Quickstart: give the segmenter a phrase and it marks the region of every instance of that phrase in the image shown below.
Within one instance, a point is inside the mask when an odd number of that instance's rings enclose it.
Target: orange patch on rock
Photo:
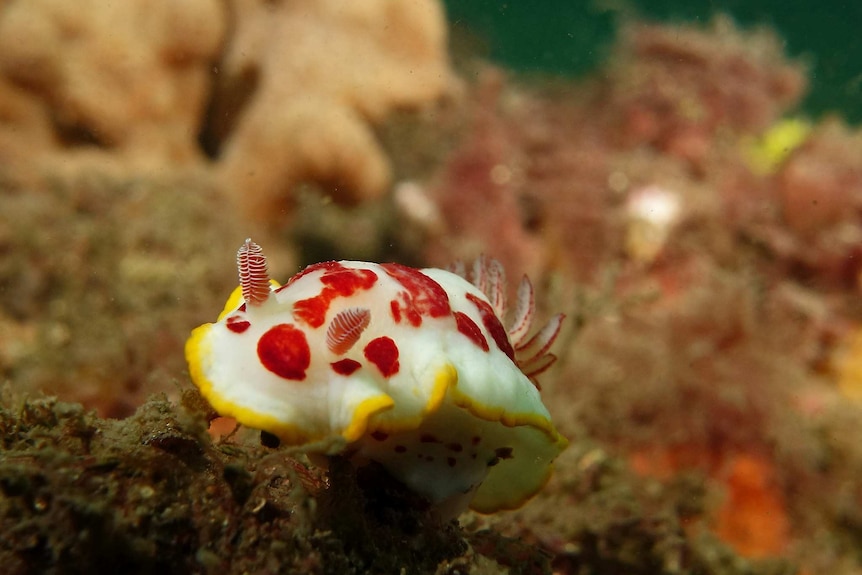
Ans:
[[[789,539],[790,523],[783,494],[776,483],[774,464],[766,457],[753,453],[725,453],[707,450],[691,445],[669,447],[656,447],[635,452],[629,455],[630,467],[639,475],[668,480],[681,471],[695,469],[702,470],[708,475],[713,486],[722,490],[725,496],[719,507],[711,512],[706,519],[714,533],[723,541],[731,546],[741,555],[751,558],[758,558],[782,555],[787,547]]]
[[[639,475],[664,480],[669,480],[680,471],[694,469],[700,469],[710,473],[719,465],[719,456],[698,446],[690,445],[678,445],[670,447],[661,446],[637,451],[629,455],[629,465]]]
[[[787,548],[789,529],[789,520],[783,495],[775,484],[773,464],[763,457],[751,454],[739,454],[731,458],[727,467],[728,473],[723,477],[727,493],[726,499],[715,515],[713,527],[716,534],[742,555],[753,558],[780,555]]]
[[[232,434],[235,431],[238,424],[234,418],[230,417],[217,417],[211,421],[208,429],[208,433],[213,441],[217,441]]]

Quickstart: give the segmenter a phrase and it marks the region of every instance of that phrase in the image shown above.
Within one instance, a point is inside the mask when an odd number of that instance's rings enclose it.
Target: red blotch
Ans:
[[[489,351],[489,346],[486,339],[482,333],[478,325],[468,316],[461,312],[454,312],[458,330],[485,352]]]
[[[499,349],[505,353],[508,357],[514,361],[514,351],[509,340],[505,329],[496,315],[492,307],[485,301],[471,293],[467,293],[466,298],[473,303],[479,312],[484,326],[491,335]]]
[[[323,284],[333,288],[339,296],[349,296],[359,290],[366,290],[371,288],[377,281],[377,274],[372,270],[361,268],[344,268],[341,270],[335,270],[327,272],[320,278]]]
[[[285,379],[298,380],[304,380],[306,376],[306,371],[310,364],[310,350],[304,333],[293,325],[287,324],[279,324],[269,329],[260,339],[257,348],[258,356],[261,362],[268,370]]]
[[[250,322],[246,320],[241,316],[229,316],[226,321],[226,327],[231,331],[235,333],[242,333],[246,331],[250,326]]]
[[[402,318],[401,313],[401,308],[399,302],[396,300],[391,300],[390,305],[391,313],[395,323],[400,323]]]
[[[376,366],[384,377],[389,377],[395,374],[399,371],[399,363],[398,359],[399,355],[398,349],[394,341],[386,335],[373,340],[366,345],[364,352],[365,357]]]
[[[390,300],[390,306],[395,323],[401,323],[402,318],[415,327],[419,327],[422,321],[422,317],[415,305],[412,298],[407,291],[402,291],[397,294],[399,299]]]
[[[322,270],[326,271],[346,269],[339,261],[326,261],[307,266],[288,280],[287,283],[281,286],[274,291],[280,292],[301,278],[309,274]]]
[[[320,327],[324,323],[326,314],[332,301],[337,297],[348,297],[360,290],[367,290],[374,286],[377,280],[377,274],[371,270],[365,269],[348,268],[337,262],[328,262],[324,264],[317,264],[317,269],[326,269],[319,279],[324,286],[320,293],[316,296],[295,302],[293,310],[295,316],[305,322],[312,327]],[[310,272],[308,267],[297,276],[305,275]],[[287,285],[291,284],[297,277],[296,275]]]
[[[361,364],[355,360],[346,358],[332,363],[330,364],[333,370],[340,375],[348,376],[361,368]]]
[[[392,300],[390,304],[393,316],[396,322],[400,323],[402,316],[414,326],[419,326],[422,320],[422,316],[437,317],[445,316],[451,313],[448,296],[444,288],[433,279],[416,269],[398,264],[390,263],[381,265],[389,275],[400,283],[406,290],[398,294],[399,300]]]
[[[324,297],[323,291],[321,295],[295,302],[293,308],[294,315],[299,319],[304,321],[312,327],[320,327],[324,322],[326,313],[331,301],[331,297]]]

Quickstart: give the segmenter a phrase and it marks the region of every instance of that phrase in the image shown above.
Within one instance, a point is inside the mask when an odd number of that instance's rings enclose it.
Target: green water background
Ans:
[[[516,71],[558,74],[570,76],[582,75],[597,67],[607,56],[620,16],[638,16],[657,21],[708,23],[715,14],[727,14],[742,27],[765,25],[776,30],[784,41],[786,53],[795,58],[801,58],[810,65],[810,89],[802,111],[815,118],[831,112],[841,114],[851,123],[862,124],[862,1],[832,2],[825,0],[733,0],[698,2],[674,0],[645,1],[640,4],[613,0],[574,1],[526,0],[507,2],[484,0],[445,0],[449,21],[458,28],[469,30],[487,44],[488,56],[493,60]]]

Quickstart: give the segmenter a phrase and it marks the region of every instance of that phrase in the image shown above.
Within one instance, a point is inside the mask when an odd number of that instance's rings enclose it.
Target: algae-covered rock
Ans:
[[[186,408],[179,408],[162,397],[153,397],[125,421],[101,419],[80,405],[51,399],[15,400],[4,396],[0,411],[0,563],[7,574],[46,573],[378,573],[387,572],[432,573],[463,553],[466,547],[457,524],[440,525],[424,515],[422,508],[386,504],[381,498],[401,486],[379,490],[377,498],[366,498],[352,469],[341,467],[332,473],[329,488],[321,476],[282,450],[269,449],[253,443],[214,443],[206,432],[201,399],[190,392],[183,397]],[[391,502],[405,502],[394,495]]]
[[[308,466],[299,455],[275,446],[265,448],[250,429],[214,442],[206,431],[206,420],[214,416],[197,392],[185,391],[180,407],[156,395],[124,421],[103,419],[79,405],[50,398],[14,399],[8,388],[0,396],[0,554],[5,573],[274,573],[297,574],[391,573],[430,574],[529,574],[589,572],[674,573],[790,573],[788,563],[754,563],[741,558],[710,537],[685,537],[684,519],[700,512],[702,491],[697,478],[665,487],[627,472],[626,465],[588,440],[575,442],[566,463],[565,491],[553,485],[552,494],[517,512],[486,521],[470,513],[457,522],[440,523],[422,500],[374,465],[356,469],[344,458],[331,459],[326,473]]]

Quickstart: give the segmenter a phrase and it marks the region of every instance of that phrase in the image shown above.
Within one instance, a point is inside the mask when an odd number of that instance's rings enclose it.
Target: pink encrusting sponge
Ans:
[[[410,489],[450,511],[468,506],[482,513],[518,507],[539,490],[550,475],[552,462],[568,443],[555,428],[542,402],[536,377],[556,359],[548,350],[559,332],[563,316],[557,315],[533,337],[528,337],[534,312],[533,291],[528,279],[522,279],[512,325],[507,331],[500,319],[505,314],[505,277],[498,261],[479,258],[468,276],[462,265],[451,272],[438,269],[416,269],[394,263],[382,264],[350,261],[326,262],[309,266],[281,286],[269,279],[264,256],[259,246],[247,239],[237,254],[240,283],[216,322],[195,328],[185,348],[192,379],[219,414],[236,418],[241,424],[270,432],[287,444],[301,445],[311,453],[340,454],[359,464],[374,460]]]

